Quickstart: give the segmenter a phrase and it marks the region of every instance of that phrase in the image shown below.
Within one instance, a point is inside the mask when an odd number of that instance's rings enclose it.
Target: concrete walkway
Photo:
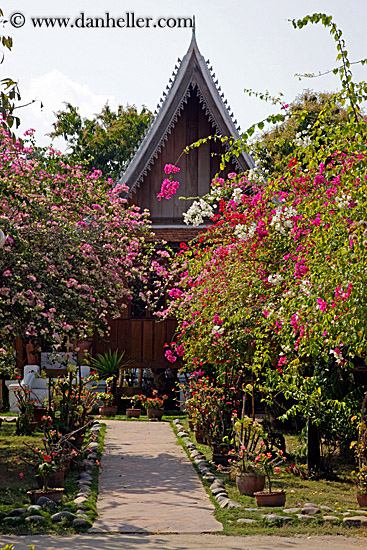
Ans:
[[[149,533],[204,533],[221,531],[222,525],[213,517],[214,508],[197,474],[182,447],[178,443],[170,424],[162,422],[130,422],[106,421],[107,426],[100,478],[97,508],[99,516],[90,532]]]
[[[207,534],[199,535],[188,534],[184,535],[119,535],[101,534],[67,536],[45,535],[22,536],[14,537],[0,535],[0,548],[7,544],[14,544],[14,550],[29,550],[30,544],[34,544],[36,550],[311,550],[366,550],[366,537],[350,538],[342,536],[299,536],[295,537],[253,536],[239,537]]]

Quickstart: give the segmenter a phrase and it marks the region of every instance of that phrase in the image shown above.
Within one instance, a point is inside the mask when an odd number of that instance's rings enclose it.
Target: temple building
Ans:
[[[199,50],[194,29],[190,45],[182,60],[178,60],[168,84],[158,105],[155,118],[143,137],[119,183],[124,183],[129,187],[128,202],[149,210],[154,233],[158,239],[163,239],[174,246],[188,241],[197,235],[201,228],[188,227],[183,221],[183,216],[193,201],[183,200],[178,197],[200,197],[209,192],[211,179],[220,171],[221,155],[226,152],[226,145],[219,140],[208,140],[204,145],[190,150],[189,154],[183,153],[184,148],[200,139],[210,136],[225,136],[239,138],[239,129],[219,85],[209,61],[205,61]],[[158,321],[153,318],[148,310],[130,304],[123,318],[112,321],[109,347],[125,351],[135,369],[165,369],[171,366],[164,355],[164,344],[171,341],[176,325],[175,320]],[[157,195],[160,191],[162,182],[165,177],[164,168],[165,164],[176,164],[180,169],[178,176],[180,186],[176,195],[169,200],[158,201]],[[221,177],[226,177],[229,172],[243,172],[253,167],[253,160],[244,152],[229,162]],[[93,353],[102,352],[107,348],[95,340]]]

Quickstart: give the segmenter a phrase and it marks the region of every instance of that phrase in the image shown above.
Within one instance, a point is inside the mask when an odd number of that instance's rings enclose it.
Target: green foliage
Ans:
[[[98,375],[101,379],[106,380],[109,378],[116,378],[119,374],[120,369],[125,366],[131,363],[131,361],[124,359],[125,351],[124,351],[119,355],[117,348],[114,352],[110,349],[103,355],[98,353],[96,358],[92,358],[91,361],[92,366],[96,371]]]
[[[18,127],[20,123],[20,118],[14,115],[14,110],[16,109],[15,102],[20,100],[21,98],[17,82],[10,78],[3,78],[0,82],[1,87],[0,94],[0,124],[8,132],[15,141],[15,136],[12,130],[13,126]],[[12,49],[13,43],[12,38],[9,36],[0,35],[0,41],[2,45],[10,51]],[[0,18],[3,18],[3,12],[0,8]],[[4,56],[1,57],[0,64],[4,61]],[[2,23],[5,24],[6,20]]]
[[[66,109],[56,113],[57,120],[53,124],[54,130],[49,134],[52,138],[62,136],[67,142],[70,151],[68,157],[70,162],[84,165],[87,170],[95,169],[101,170],[104,177],[117,180],[122,172],[127,166],[129,159],[147,127],[149,126],[152,120],[152,114],[146,107],[142,107],[140,114],[135,106],[119,106],[116,113],[106,104],[100,113],[92,119],[82,118],[79,113],[78,108],[66,102]]]

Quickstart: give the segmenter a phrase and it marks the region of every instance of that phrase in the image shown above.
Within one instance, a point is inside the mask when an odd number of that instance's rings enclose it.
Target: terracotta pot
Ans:
[[[150,420],[156,420],[160,421],[162,419],[164,412],[164,410],[163,409],[151,408],[147,408],[147,415]]]
[[[37,477],[38,484],[39,488],[43,488],[43,487],[46,483],[47,489],[52,488],[60,488],[64,487],[64,480],[65,474],[64,470],[59,470],[49,474],[45,479],[41,476]]]
[[[62,500],[63,495],[64,491],[64,488],[51,488],[49,489],[38,489],[27,491],[27,495],[28,495],[32,503],[36,503],[38,499],[42,496],[44,496],[54,501],[55,502],[61,502]]]
[[[249,472],[245,472],[236,474],[236,484],[240,495],[253,496],[255,492],[259,492],[263,491],[265,484],[265,475],[257,475],[253,473]]]
[[[99,407],[99,413],[103,416],[108,416],[106,417],[115,416],[117,413],[117,407],[115,406],[102,406],[104,407]]]
[[[48,411],[49,410],[45,407],[39,407],[35,406],[34,409],[34,420],[37,424],[41,424],[41,421],[42,417],[46,416]]]
[[[286,497],[286,491],[275,491],[270,493],[265,491],[261,491],[259,492],[255,492],[254,494],[256,502],[259,507],[281,507],[285,505]]]
[[[367,508],[367,494],[362,494],[357,492],[357,499],[358,503],[361,508]]]
[[[229,457],[227,453],[226,454],[220,453],[214,453],[213,451],[212,461],[217,465],[227,466]]]
[[[202,430],[194,429],[194,435],[196,440],[198,444],[204,444],[206,440],[205,438],[205,434]]]
[[[141,413],[141,409],[140,409],[128,408],[130,409],[126,409],[126,412],[127,418],[140,418]]]

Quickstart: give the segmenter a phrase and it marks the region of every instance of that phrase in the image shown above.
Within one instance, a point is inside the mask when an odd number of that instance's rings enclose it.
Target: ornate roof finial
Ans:
[[[195,16],[194,14],[193,16],[193,23],[192,32],[194,36],[196,32]]]

